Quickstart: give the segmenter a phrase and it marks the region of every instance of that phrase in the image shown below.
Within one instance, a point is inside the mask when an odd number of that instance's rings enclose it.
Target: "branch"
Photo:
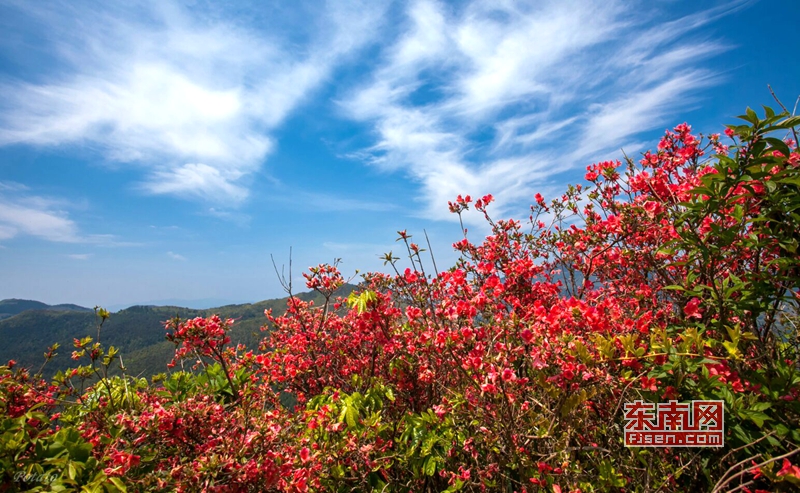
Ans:
[[[759,468],[771,463],[788,457],[800,452],[800,446],[791,451],[780,456],[769,459],[749,468],[743,470],[733,475],[726,479],[726,478],[731,471],[745,462],[758,458],[762,455],[760,454],[744,460],[732,466],[728,470],[717,483],[712,491],[712,493],[720,492],[729,484],[737,478],[739,478],[753,470],[755,468]]]

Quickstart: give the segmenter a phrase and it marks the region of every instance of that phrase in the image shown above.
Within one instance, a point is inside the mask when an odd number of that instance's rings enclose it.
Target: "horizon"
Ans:
[[[3,275],[0,298],[32,299],[49,304],[119,306],[151,300],[226,300],[238,304],[284,297],[273,266],[292,265],[296,292],[306,290],[301,275],[306,267],[340,258],[345,279],[356,272],[385,271],[380,255],[400,251],[396,231],[405,230],[424,246],[427,231],[438,266],[449,266],[456,257],[450,245],[461,238],[457,219],[446,207],[458,195],[494,194],[493,218],[526,218],[536,192],[549,200],[582,178],[588,164],[654,149],[664,131],[686,121],[696,133],[719,133],[748,107],[776,106],[767,83],[791,110],[800,94],[800,70],[793,56],[798,46],[792,23],[800,13],[798,2],[716,1],[697,11],[695,2],[483,2],[391,1],[266,3],[241,1],[217,5],[170,1],[125,3],[83,2],[78,5],[0,0],[0,80],[5,98],[0,103],[0,269]],[[486,231],[477,213],[466,224],[474,241]]]

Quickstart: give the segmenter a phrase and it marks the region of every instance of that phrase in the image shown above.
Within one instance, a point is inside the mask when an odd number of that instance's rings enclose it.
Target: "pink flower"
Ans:
[[[497,392],[497,389],[495,385],[490,383],[486,383],[481,385],[481,388],[482,392],[493,394]]]
[[[300,452],[300,458],[302,462],[307,463],[310,459],[310,449],[307,447],[303,447]]]
[[[422,311],[419,307],[410,306],[406,308],[406,315],[409,320],[414,320],[422,316]]]
[[[512,382],[516,380],[516,375],[513,370],[509,368],[505,368],[502,373],[502,377],[503,381],[510,382]]]
[[[690,300],[684,308],[684,313],[687,317],[692,318],[698,318],[698,319],[702,318],[702,314],[699,308],[701,301],[700,299],[695,297]]]
[[[749,474],[753,474],[753,478],[754,480],[759,478],[763,476],[761,468],[758,465],[755,461],[751,460],[753,467],[748,470]]]
[[[534,336],[531,330],[526,328],[521,331],[520,335],[524,342],[526,343],[530,343],[533,339]]]
[[[645,390],[656,391],[658,390],[657,384],[657,380],[655,378],[651,378],[644,376],[641,380],[641,388]]]
[[[539,370],[546,367],[548,365],[547,364],[538,354],[533,356],[533,358],[532,365],[534,369]]]
[[[644,204],[644,208],[647,213],[649,217],[653,217],[660,212],[660,206],[657,202],[653,201],[646,201]]]
[[[800,480],[800,467],[791,464],[791,462],[787,459],[783,459],[782,469],[777,473],[777,476],[792,476]]]

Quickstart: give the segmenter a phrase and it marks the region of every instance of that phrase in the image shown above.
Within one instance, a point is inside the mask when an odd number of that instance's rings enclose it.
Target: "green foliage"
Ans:
[[[77,429],[69,426],[51,434],[47,427],[51,417],[34,407],[25,414],[15,418],[4,417],[0,423],[0,483],[26,489],[24,491],[85,491],[108,492],[127,491],[121,481],[110,482],[103,471],[103,464],[91,455],[92,445],[83,439]]]

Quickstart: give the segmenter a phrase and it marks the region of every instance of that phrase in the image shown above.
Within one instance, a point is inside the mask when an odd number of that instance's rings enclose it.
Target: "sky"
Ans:
[[[459,194],[495,195],[490,211],[495,218],[526,218],[536,192],[550,199],[581,180],[587,164],[653,150],[665,130],[686,121],[703,134],[719,132],[748,106],[775,105],[767,85],[790,107],[800,94],[796,19],[800,18],[800,1],[503,1],[227,1],[56,1],[0,0],[0,273],[0,297],[115,307],[166,301],[197,307],[249,302],[284,296],[272,262],[287,275],[290,259],[294,291],[304,291],[301,274],[309,266],[339,260],[344,275],[387,269],[380,257],[387,252],[401,253],[396,231],[405,230],[426,248],[426,232],[440,270],[456,260],[451,244],[462,237],[457,220],[446,205]],[[465,218],[471,239],[479,241],[488,231],[476,214]]]

